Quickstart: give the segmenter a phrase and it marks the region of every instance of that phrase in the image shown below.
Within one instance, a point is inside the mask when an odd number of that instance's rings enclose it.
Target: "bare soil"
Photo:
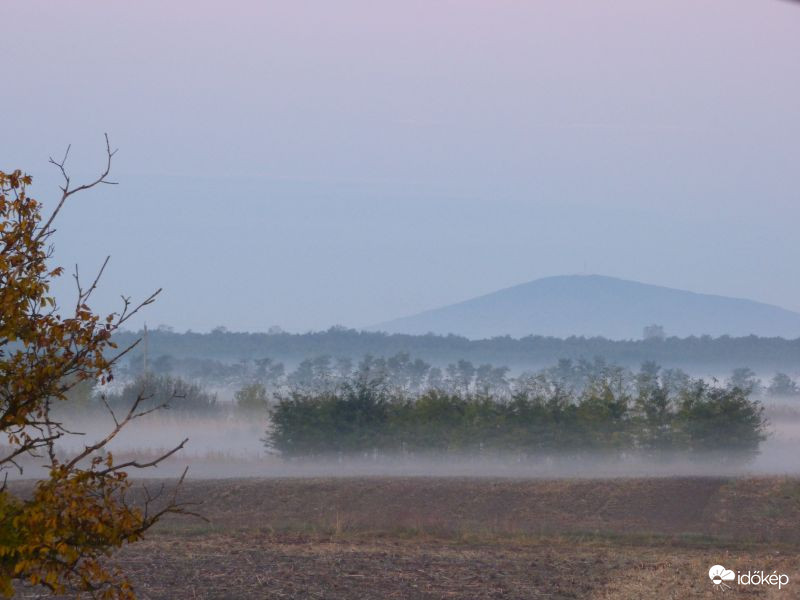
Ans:
[[[726,597],[800,598],[800,480],[791,478],[698,478],[529,481],[479,479],[405,478],[226,480],[187,481],[181,495],[210,521],[187,518],[166,519],[144,541],[124,549],[115,559],[130,573],[142,599],[231,598],[404,599],[717,598],[720,593],[707,576],[709,566],[719,563],[733,570],[773,570],[790,575],[790,584],[780,591],[769,586],[733,586]],[[33,589],[21,595],[33,598]]]

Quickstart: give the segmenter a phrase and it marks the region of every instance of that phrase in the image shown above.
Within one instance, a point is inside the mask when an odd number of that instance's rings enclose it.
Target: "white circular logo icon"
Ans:
[[[731,570],[727,570],[721,565],[714,565],[709,570],[709,577],[714,584],[715,585],[719,585],[726,581],[731,581],[735,579],[735,573]]]

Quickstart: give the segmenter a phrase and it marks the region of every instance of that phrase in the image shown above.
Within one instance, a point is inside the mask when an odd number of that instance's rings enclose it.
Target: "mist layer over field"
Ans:
[[[536,457],[519,453],[473,455],[418,453],[364,453],[349,456],[329,455],[310,458],[283,458],[267,449],[263,441],[268,424],[268,418],[246,416],[232,411],[226,416],[191,416],[172,414],[168,411],[152,414],[130,423],[108,447],[118,461],[135,459],[142,463],[152,460],[188,438],[184,448],[157,466],[137,474],[148,477],[177,477],[188,466],[190,478],[407,476],[420,477],[582,478],[691,476],[770,475],[798,475],[800,470],[796,457],[800,449],[800,410],[788,405],[768,405],[769,435],[757,456],[748,460],[721,455],[693,456],[663,454],[647,457],[630,453],[618,454],[549,455]],[[110,416],[95,415],[88,417],[66,419],[69,430],[85,434],[65,437],[58,446],[58,450],[68,454],[105,435],[114,426]],[[23,478],[36,478],[44,474],[35,459],[27,459],[21,464],[24,468]],[[18,472],[9,472],[9,478],[20,478]]]

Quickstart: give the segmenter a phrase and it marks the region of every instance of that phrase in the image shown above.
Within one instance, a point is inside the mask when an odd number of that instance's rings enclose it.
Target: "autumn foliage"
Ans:
[[[62,275],[62,268],[51,266],[53,222],[72,194],[108,182],[107,178],[114,153],[106,143],[108,161],[104,173],[94,182],[72,188],[63,161],[52,161],[65,177],[59,201],[54,211],[44,219],[42,204],[27,194],[32,178],[20,171],[0,172],[0,430],[6,441],[0,452],[0,470],[22,472],[24,460],[46,468],[32,474],[39,479],[31,493],[20,496],[4,483],[0,491],[0,593],[10,597],[20,585],[41,585],[56,593],[84,592],[99,598],[133,598],[133,590],[124,575],[110,566],[109,553],[125,544],[135,541],[166,512],[186,512],[172,494],[159,498],[144,489],[137,503],[130,502],[131,486],[126,470],[154,465],[131,462],[117,464],[105,447],[127,423],[158,407],[141,410],[141,395],[121,416],[112,412],[114,426],[105,438],[90,442],[75,456],[62,456],[55,443],[71,433],[53,416],[52,407],[67,400],[69,389],[83,381],[109,382],[115,360],[130,348],[117,349],[111,338],[115,331],[142,307],[153,301],[155,294],[137,305],[124,298],[121,311],[100,317],[87,305],[103,271],[84,289],[76,270],[77,303],[63,311],[49,291],[52,280]]]

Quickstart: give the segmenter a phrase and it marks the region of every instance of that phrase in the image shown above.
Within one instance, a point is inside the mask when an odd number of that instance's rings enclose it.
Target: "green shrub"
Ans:
[[[473,453],[510,452],[534,455],[562,452],[573,453],[614,453],[637,452],[652,455],[687,452],[697,454],[713,452],[753,455],[765,437],[765,421],[760,403],[749,400],[747,392],[739,388],[719,388],[697,380],[677,388],[654,376],[640,379],[634,393],[612,370],[608,376],[596,378],[579,392],[556,385],[532,385],[507,397],[433,389],[411,397],[387,392],[380,382],[350,381],[337,390],[320,394],[293,393],[279,399],[271,411],[272,427],[265,440],[269,446],[287,456],[319,455],[324,453],[355,454],[370,452]]]
[[[699,380],[689,389],[684,391],[681,396],[676,417],[679,430],[691,450],[697,452],[714,452],[723,456],[728,455],[734,458],[743,455],[752,455],[757,453],[760,443],[766,438],[764,408],[759,402],[750,400],[747,391],[737,387],[731,388],[720,388],[711,386]]]

